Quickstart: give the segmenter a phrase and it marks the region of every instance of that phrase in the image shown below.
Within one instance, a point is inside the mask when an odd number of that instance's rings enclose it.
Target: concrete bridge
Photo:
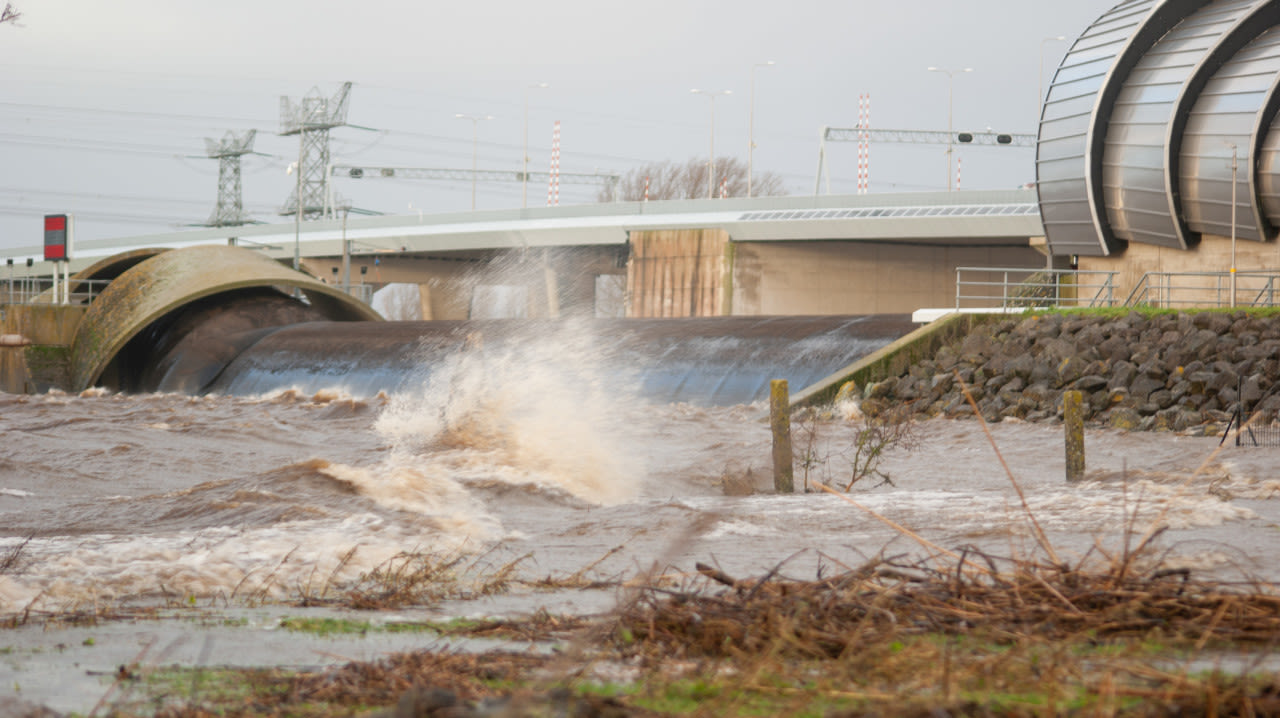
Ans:
[[[296,256],[302,268],[316,278],[359,295],[394,282],[420,285],[422,318],[463,319],[484,311],[487,298],[500,294],[527,316],[567,313],[646,317],[676,316],[907,313],[922,307],[951,306],[955,300],[955,268],[960,266],[1040,268],[1046,266],[1038,207],[1033,190],[1012,190],[622,203],[428,215],[382,216],[198,230],[79,243],[69,269],[74,273],[121,252],[230,243],[290,265]],[[15,276],[50,276],[53,266],[40,260],[39,246],[13,251]]]

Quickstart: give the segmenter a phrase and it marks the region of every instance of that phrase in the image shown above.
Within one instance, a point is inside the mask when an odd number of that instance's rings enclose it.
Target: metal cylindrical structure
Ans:
[[[1058,68],[1045,100],[1037,144],[1037,185],[1048,246],[1053,255],[1105,256],[1124,249],[1128,240],[1178,246],[1187,240],[1178,212],[1177,167],[1184,125],[1196,98],[1217,69],[1230,59],[1229,48],[1241,41],[1246,21],[1275,7],[1277,0],[1124,0],[1107,11],[1075,41]]]
[[[1232,156],[1234,150],[1239,167],[1250,168],[1261,154],[1280,100],[1280,27],[1271,27],[1250,42],[1218,70],[1204,87],[1189,115],[1184,133],[1179,166],[1184,218],[1193,232],[1261,241],[1274,237],[1276,224],[1265,217],[1259,180],[1268,172],[1236,172],[1233,187]]]
[[[338,289],[250,250],[220,245],[207,245],[163,252],[138,263],[118,276],[90,305],[78,327],[72,347],[71,381],[73,390],[79,391],[95,385],[104,371],[128,342],[158,321],[198,301],[239,290],[271,288],[297,289],[307,305],[325,318],[342,321],[377,320],[382,319],[373,309]]]

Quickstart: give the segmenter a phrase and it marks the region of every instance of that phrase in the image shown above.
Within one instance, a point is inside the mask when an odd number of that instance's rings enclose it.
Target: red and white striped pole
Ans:
[[[857,190],[858,194],[864,194],[868,192],[869,188],[870,158],[869,131],[870,125],[870,94],[859,95],[859,128],[862,130],[859,135],[858,156],[858,183]]]
[[[957,157],[957,167],[956,186],[957,192],[961,187],[961,175],[962,157]]]
[[[727,176],[722,176],[722,179],[720,191],[720,198],[727,198]]]
[[[643,195],[644,202],[649,202],[650,177],[648,176],[645,177],[644,192],[644,197]]]
[[[548,202],[548,206],[558,206],[559,194],[560,139],[560,121],[557,120],[554,124],[549,185]]]

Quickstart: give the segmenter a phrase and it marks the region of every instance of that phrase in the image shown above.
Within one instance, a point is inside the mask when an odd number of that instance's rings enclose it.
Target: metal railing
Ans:
[[[0,281],[0,303],[15,304],[59,304],[64,290],[61,284],[57,285],[59,293],[55,294],[53,281],[49,278],[27,277],[18,277]],[[84,280],[72,279],[66,296],[69,304],[88,304],[105,289],[111,280]]]
[[[1231,272],[1148,272],[1141,277],[1125,301],[1125,306],[1146,306],[1162,308],[1197,307],[1273,307],[1280,299],[1280,272],[1236,272],[1235,298],[1232,298]]]
[[[334,285],[338,289],[346,293],[356,299],[366,304],[371,304],[373,292],[373,285],[368,284],[340,285]]]
[[[1100,271],[967,267],[956,267],[956,309],[969,308],[1103,307],[1115,306],[1115,272]]]
[[[54,293],[52,280],[48,278],[21,277],[0,281],[0,304],[58,304],[61,300]],[[104,290],[111,280],[83,280],[71,279],[68,304],[88,304]],[[336,285],[336,288],[367,304],[371,303],[374,286],[369,284],[354,284],[352,285]]]

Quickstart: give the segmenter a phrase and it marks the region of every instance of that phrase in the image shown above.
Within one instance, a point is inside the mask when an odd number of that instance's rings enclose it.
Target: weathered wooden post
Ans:
[[[787,379],[771,381],[770,413],[772,436],[772,452],[775,490],[779,493],[794,493],[793,458],[790,424],[789,392]]]
[[[1073,390],[1064,392],[1063,397],[1066,463],[1066,481],[1071,482],[1079,481],[1084,478],[1085,470],[1085,453],[1083,419],[1082,392]]]

